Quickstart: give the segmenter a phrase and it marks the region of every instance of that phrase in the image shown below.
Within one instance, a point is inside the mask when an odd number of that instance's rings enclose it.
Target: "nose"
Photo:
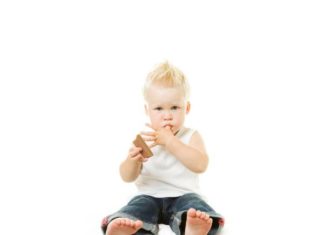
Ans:
[[[165,111],[163,118],[165,120],[172,120],[172,115],[171,111]]]

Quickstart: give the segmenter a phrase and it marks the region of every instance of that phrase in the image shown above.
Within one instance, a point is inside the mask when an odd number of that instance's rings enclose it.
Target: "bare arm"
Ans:
[[[189,169],[194,172],[198,173],[202,173],[203,172],[207,169],[208,163],[208,157],[205,150],[204,144],[202,138],[198,132],[195,132],[192,136],[192,137],[188,145],[187,145],[182,142],[175,136],[174,136],[167,142],[165,146],[168,151],[172,154],[180,161]]]
[[[202,138],[198,132],[195,132],[192,136],[190,141],[188,145],[180,141],[177,137],[173,135],[172,131],[168,128],[163,128],[154,132],[145,132],[142,134],[146,135],[145,139],[149,141],[154,141],[154,144],[150,146],[159,145],[163,146],[189,169],[194,172],[198,173],[202,173],[207,169],[208,163],[208,159]]]
[[[130,150],[128,155],[126,159],[121,163],[120,168],[120,174],[122,179],[126,182],[131,182],[136,180],[139,175],[141,171],[142,165],[147,159],[144,158],[140,152],[143,149],[133,146]]]

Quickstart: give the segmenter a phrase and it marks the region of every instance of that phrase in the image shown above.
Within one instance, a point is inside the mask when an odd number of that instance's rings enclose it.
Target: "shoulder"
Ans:
[[[196,130],[194,130],[191,136],[189,143],[189,145],[201,151],[202,152],[206,152],[205,147],[204,141],[203,138],[200,133]]]
[[[183,127],[181,131],[182,131],[183,134],[192,136],[196,131],[196,130],[191,128],[185,127]]]
[[[195,132],[196,131],[190,128],[184,127],[182,127],[176,135],[176,137],[180,139],[180,140],[186,144],[190,144],[189,143],[192,137]]]
[[[195,141],[195,140],[199,141],[203,141],[203,139],[200,133],[196,130],[192,130],[191,141]]]
[[[200,145],[203,145],[203,139],[201,135],[198,130],[186,127],[184,127],[179,131],[178,136],[179,138],[183,139],[187,139],[188,144],[191,145],[195,145],[196,143]]]
[[[192,137],[196,136],[197,137],[201,137],[201,136],[198,130],[191,128],[187,127],[183,127],[179,132],[180,135],[187,135]]]

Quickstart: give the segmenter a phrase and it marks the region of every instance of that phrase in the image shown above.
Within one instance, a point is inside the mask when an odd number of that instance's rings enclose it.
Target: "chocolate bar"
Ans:
[[[141,136],[142,135],[137,135],[135,141],[134,139],[133,143],[136,147],[140,147],[142,148],[142,152],[141,152],[144,158],[145,156],[145,158],[153,156],[153,153],[152,152],[145,142]]]

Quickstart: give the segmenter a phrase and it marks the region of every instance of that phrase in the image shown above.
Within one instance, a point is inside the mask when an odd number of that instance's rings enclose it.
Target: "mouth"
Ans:
[[[162,126],[165,128],[168,127],[169,127],[171,130],[173,126],[169,124],[167,125]]]

